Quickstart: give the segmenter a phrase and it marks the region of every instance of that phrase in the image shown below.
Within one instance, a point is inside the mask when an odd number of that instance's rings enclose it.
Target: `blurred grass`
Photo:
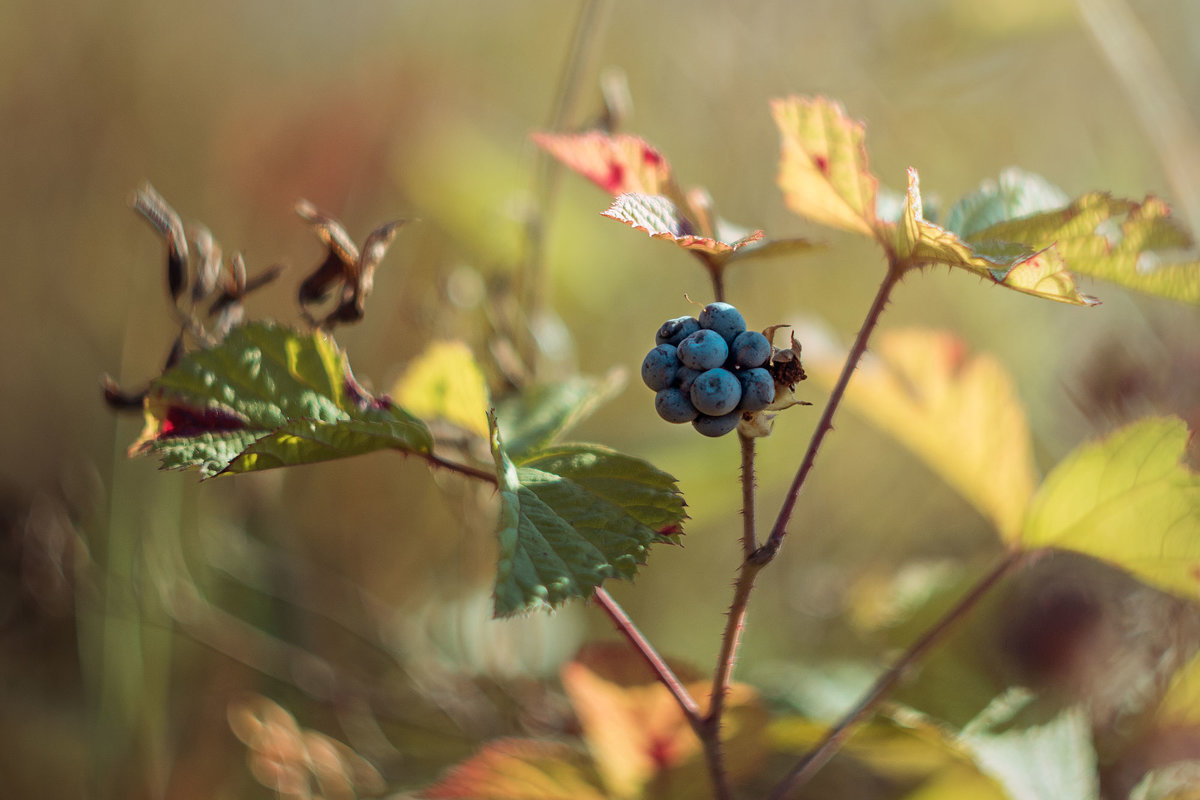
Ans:
[[[528,133],[546,121],[578,9],[574,3],[336,4],[312,2],[43,4],[17,0],[0,5],[0,213],[7,235],[2,307],[11,343],[0,351],[5,458],[0,468],[5,528],[0,780],[10,796],[252,797],[240,750],[225,728],[224,705],[241,691],[263,691],[335,737],[352,727],[267,641],[318,654],[325,667],[423,698],[410,717],[392,715],[391,782],[416,785],[479,737],[509,731],[520,710],[510,687],[479,704],[426,709],[466,688],[433,685],[444,668],[548,674],[587,630],[605,636],[606,624],[580,607],[536,624],[555,646],[535,665],[515,657],[529,633],[486,635],[478,624],[492,560],[489,498],[387,455],[206,485],[123,458],[138,424],[103,407],[96,378],[106,370],[133,389],[157,372],[173,334],[163,295],[162,244],[125,205],[132,188],[150,179],[185,219],[203,220],[228,252],[242,249],[252,272],[284,260],[288,287],[317,261],[319,248],[289,209],[302,196],[342,219],[354,237],[397,215],[421,221],[404,229],[381,268],[365,322],[338,335],[361,376],[384,388],[433,334],[480,336],[479,308],[448,305],[444,277],[453,270],[503,283],[519,255],[522,219],[534,186]],[[893,188],[912,164],[947,203],[1011,163],[1040,172],[1072,194],[1095,188],[1171,197],[1170,170],[1066,0],[762,3],[749,7],[676,1],[653,4],[611,2],[573,123],[599,112],[596,70],[615,65],[626,73],[636,109],[628,126],[664,151],[685,183],[706,185],[725,217],[779,235],[814,235],[833,244],[821,255],[734,267],[727,290],[754,325],[817,319],[844,341],[852,336],[874,288],[880,257],[863,243],[809,226],[785,213],[773,183],[777,145],[766,101],[783,93],[829,93],[867,123],[873,168]],[[847,414],[820,459],[789,545],[755,601],[744,660],[872,657],[880,643],[848,628],[841,588],[857,569],[920,556],[972,557],[993,547],[981,520],[896,447]],[[884,323],[948,326],[1010,366],[1029,410],[1044,469],[1076,441],[1108,423],[1073,406],[1091,364],[1111,347],[1148,354],[1175,382],[1149,399],[1199,422],[1196,388],[1180,365],[1196,361],[1196,313],[1096,285],[1106,305],[1092,312],[1044,305],[955,275],[925,274],[902,286]],[[693,589],[732,582],[737,544],[736,446],[658,423],[642,390],[632,386],[579,434],[647,458],[680,477],[694,520],[682,550],[656,552],[636,586],[614,592],[663,650],[705,666],[715,653],[726,596]],[[657,324],[708,294],[706,279],[686,255],[598,217],[607,198],[575,177],[564,175],[545,244],[552,302],[573,336],[562,362],[594,373],[638,363]],[[1194,116],[1200,115],[1200,10],[1186,1],[1132,4]],[[244,537],[356,590],[330,599],[331,626],[293,602],[312,588],[265,558],[249,590],[204,548],[232,548]],[[74,579],[75,613],[62,616],[30,576],[29,555],[47,535],[30,511],[36,498],[51,498],[75,526],[52,563]],[[209,642],[164,612],[164,602],[193,583],[227,611],[252,621],[267,638]],[[817,413],[793,410],[760,450],[761,515],[767,525]],[[251,314],[295,319],[287,289],[252,300]]]

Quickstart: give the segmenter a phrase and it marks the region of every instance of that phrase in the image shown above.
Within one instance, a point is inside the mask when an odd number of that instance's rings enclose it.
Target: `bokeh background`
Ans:
[[[572,48],[584,48],[568,127],[584,127],[601,116],[601,80],[627,87],[631,105],[619,124],[665,152],[683,183],[708,187],[722,216],[778,236],[807,235],[830,243],[827,252],[733,267],[727,292],[753,325],[796,323],[816,348],[847,343],[867,308],[883,264],[869,243],[815,228],[785,212],[774,182],[778,144],[767,101],[787,93],[830,94],[866,123],[873,168],[895,189],[911,164],[945,205],[1011,164],[1040,173],[1066,190],[1165,195],[1194,227],[1200,220],[1200,6],[1187,0],[982,0],[599,3],[575,46],[583,5],[574,2],[338,3],[292,0],[51,4],[14,0],[0,4],[0,205],[4,242],[0,494],[0,784],[5,797],[266,797],[228,720],[270,701],[373,762],[388,792],[416,788],[489,737],[535,731],[568,717],[552,676],[584,641],[612,636],[605,618],[579,603],[552,615],[500,623],[489,620],[493,497],[393,454],[208,483],[124,456],[141,423],[104,406],[98,381],[104,372],[135,391],[159,371],[176,329],[164,295],[163,243],[127,205],[131,191],[148,179],[186,219],[204,222],[227,252],[242,251],[252,273],[281,261],[290,272],[249,302],[250,315],[296,321],[293,287],[322,253],[291,207],[302,196],[342,220],[355,239],[396,216],[409,219],[379,270],[365,321],[338,333],[361,379],[384,391],[432,338],[462,336],[489,359],[490,291],[503,294],[523,256],[540,163],[528,135],[549,123]],[[898,446],[846,412],[818,461],[784,553],[760,582],[739,674],[778,702],[818,716],[835,712],[912,632],[883,626],[867,608],[903,572],[916,597],[972,579],[998,550],[985,522]],[[1096,284],[1104,305],[1091,310],[1054,306],[958,275],[931,272],[902,285],[883,325],[948,327],[1010,368],[1029,416],[1043,472],[1077,442],[1143,412],[1174,412],[1200,424],[1200,321],[1195,310]],[[1011,591],[1006,614],[984,610],[958,643],[992,665],[984,675],[947,655],[907,690],[906,700],[959,723],[1013,673],[1103,693],[1099,725],[1154,689],[1160,655],[1184,641],[1195,613],[1095,566],[1063,558]],[[705,275],[686,254],[599,217],[608,198],[576,176],[562,175],[547,217],[544,259],[551,312],[538,322],[545,375],[637,368],[657,325],[710,293]],[[661,650],[704,668],[713,660],[738,556],[737,445],[658,422],[646,392],[633,384],[575,434],[645,458],[679,477],[692,517],[684,548],[656,551],[634,586],[613,591]],[[818,412],[795,409],[761,447],[760,506],[772,517]],[[1151,665],[1123,683],[1075,674],[1097,629],[1120,633],[1130,603],[1142,603],[1157,638],[1107,637],[1105,646]],[[806,383],[800,393],[820,406],[822,387]]]

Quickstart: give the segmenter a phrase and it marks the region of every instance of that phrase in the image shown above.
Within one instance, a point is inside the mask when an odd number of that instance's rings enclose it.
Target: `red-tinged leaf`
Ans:
[[[1078,305],[1094,305],[1099,302],[1094,298],[1079,292],[1059,250],[1051,243],[1038,250],[1018,239],[992,240],[970,245],[953,233],[924,219],[917,170],[910,168],[908,172],[908,188],[903,213],[896,227],[893,248],[898,259],[913,265],[943,264],[975,273],[1007,288],[1051,300]]]
[[[877,179],[869,170],[864,126],[848,117],[841,105],[824,98],[789,97],[772,101],[772,113],[782,139],[778,182],[788,208],[799,215],[825,225],[871,236],[879,236],[878,231],[887,226],[876,218]]]
[[[582,754],[563,743],[530,740],[502,739],[488,743],[480,752],[453,768],[436,783],[419,794],[430,800],[605,800],[606,796],[600,788],[595,771]]]
[[[670,241],[687,250],[697,251],[717,256],[727,256],[746,246],[764,239],[763,231],[757,230],[731,242],[725,242],[701,235],[694,231],[690,222],[670,199],[663,196],[631,193],[619,195],[603,216],[622,222],[655,238]]]
[[[531,138],[540,146],[565,165],[591,181],[613,196],[628,193],[677,195],[669,163],[657,150],[637,136],[592,131],[575,134],[534,133]]]

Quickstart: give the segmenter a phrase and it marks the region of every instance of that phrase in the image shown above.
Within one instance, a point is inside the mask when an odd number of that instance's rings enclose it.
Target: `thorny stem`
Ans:
[[[755,439],[738,433],[741,452],[742,511],[743,521],[743,533],[742,540],[744,557],[749,558],[757,548],[755,509]]]
[[[432,453],[421,456],[433,466],[446,469],[473,478],[496,485],[498,480],[494,472],[449,460]]]
[[[618,630],[638,652],[676,700],[690,725],[700,738],[704,739],[702,723],[699,707],[678,678],[655,649],[641,633],[618,603],[601,587],[597,587],[592,595],[593,599],[608,615]]]
[[[893,263],[882,281],[870,309],[847,357],[841,373],[815,429],[808,448],[792,483],[767,542],[751,557],[754,561],[764,564],[770,562],[778,552],[784,538],[802,486],[814,463],[818,451],[826,434],[833,428],[832,421],[853,373],[866,349],[871,336],[903,271]]]
[[[843,716],[776,787],[769,796],[769,800],[783,800],[790,791],[805,784],[836,754],[857,725],[871,716],[878,706],[915,663],[937,644],[941,642],[956,624],[969,614],[979,601],[1005,577],[1030,563],[1041,555],[1042,551],[1011,551],[976,583],[965,595],[907,649],[861,698],[854,708]]]

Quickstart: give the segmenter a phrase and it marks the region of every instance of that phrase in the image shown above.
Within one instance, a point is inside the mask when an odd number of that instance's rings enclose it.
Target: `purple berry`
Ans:
[[[694,428],[703,435],[711,437],[719,437],[727,434],[735,429],[741,420],[741,411],[735,411],[719,416],[699,415],[692,423]]]
[[[699,315],[699,324],[701,328],[715,331],[728,343],[732,342],[737,335],[746,330],[746,323],[741,313],[732,305],[722,302],[714,302],[706,306]]]
[[[699,321],[692,317],[681,317],[663,322],[656,335],[656,344],[668,343],[676,346],[686,337],[700,329]]]
[[[717,368],[708,370],[695,379],[691,389],[690,396],[692,403],[700,413],[711,416],[720,416],[735,410],[741,398],[741,386],[736,376],[728,370]]]
[[[739,372],[738,376],[742,392],[739,408],[744,411],[756,411],[764,409],[774,401],[775,395],[775,386],[773,377],[766,368],[757,367]]]
[[[668,388],[673,383],[679,364],[676,347],[669,344],[660,344],[651,350],[644,359],[641,369],[641,374],[643,381],[648,388],[656,391]]]
[[[771,344],[761,332],[747,330],[737,335],[730,346],[731,355],[738,367],[746,369],[761,367],[766,363],[771,354]]]
[[[676,423],[685,423],[694,420],[698,413],[686,394],[677,388],[667,388],[656,393],[655,400],[655,407],[659,416],[667,422]]]
[[[702,329],[693,333],[680,342],[678,349],[678,358],[685,366],[702,371],[713,369],[722,365],[728,356],[729,351],[727,342],[716,332]]]

